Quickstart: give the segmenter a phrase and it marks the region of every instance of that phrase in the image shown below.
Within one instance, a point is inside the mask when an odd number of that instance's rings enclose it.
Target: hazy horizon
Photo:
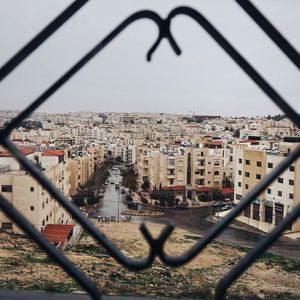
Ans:
[[[271,101],[206,33],[193,21],[187,17],[180,16],[172,21],[172,33],[182,51],[181,56],[177,57],[165,39],[154,53],[151,63],[145,61],[146,53],[157,37],[157,29],[155,24],[148,20],[139,21],[131,25],[50,98],[38,111],[67,113],[71,111],[119,112],[164,113],[188,114],[193,112],[198,115],[245,116],[264,116],[282,113]],[[92,1],[88,3],[2,82],[0,88],[0,110],[22,110],[35,99],[59,77],[63,74],[80,58],[130,14],[141,9],[150,9],[165,17],[174,7],[182,5],[190,6],[202,12],[233,45],[293,107],[296,111],[300,111],[300,76],[299,71],[233,0],[215,1],[145,0],[117,1],[108,2]],[[0,51],[0,66],[4,63],[69,4],[72,0],[54,1],[45,3],[35,0],[20,1],[2,0],[0,14],[2,22],[0,33],[2,43]],[[253,2],[291,43],[296,49],[300,49],[299,19],[300,1],[257,0]]]

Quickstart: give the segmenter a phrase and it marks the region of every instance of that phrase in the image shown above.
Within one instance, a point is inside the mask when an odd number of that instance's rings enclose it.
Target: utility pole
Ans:
[[[209,219],[211,222],[212,218],[212,194],[210,194],[209,210]]]
[[[118,207],[118,213],[117,217],[118,223],[120,221],[119,218],[120,220],[119,215],[119,199],[120,189],[118,189],[118,205],[117,203]]]

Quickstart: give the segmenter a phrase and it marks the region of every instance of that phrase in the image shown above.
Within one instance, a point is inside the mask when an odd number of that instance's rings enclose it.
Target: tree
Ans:
[[[151,198],[159,201],[157,201],[158,202],[160,206],[165,206],[174,207],[176,203],[174,192],[171,190],[161,190],[163,189],[158,190],[154,189],[150,195]],[[156,200],[155,202],[156,204]]]
[[[150,189],[150,184],[148,180],[145,180],[141,186],[143,190],[144,191],[148,191],[149,187]]]
[[[239,138],[240,136],[240,129],[236,129],[233,134],[233,137]]]
[[[137,180],[135,176],[136,175],[132,175],[130,174],[123,177],[123,183],[122,181],[123,186],[124,186],[130,189],[131,190],[135,190],[137,186]]]

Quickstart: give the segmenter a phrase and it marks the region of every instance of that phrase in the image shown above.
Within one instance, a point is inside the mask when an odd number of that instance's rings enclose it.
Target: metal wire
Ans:
[[[268,249],[293,222],[299,217],[300,213],[300,205],[297,205],[287,217],[280,222],[263,240],[244,257],[240,261],[228,274],[221,279],[218,285],[216,290],[215,299],[223,299],[228,288],[254,261],[262,255],[264,251]]]
[[[300,57],[299,53],[284,37],[270,22],[249,0],[235,0],[244,10],[256,23],[273,41],[292,62],[300,69]]]
[[[192,247],[183,255],[176,257],[167,255],[163,249],[166,241],[174,229],[173,224],[167,224],[159,237],[154,239],[144,224],[141,225],[141,231],[149,245],[149,254],[144,260],[132,260],[125,256],[102,232],[97,230],[89,220],[37,169],[16,147],[9,139],[9,133],[15,128],[53,94],[130,24],[140,19],[149,19],[155,22],[159,29],[158,38],[148,52],[146,57],[149,61],[163,38],[166,38],[177,55],[182,53],[171,33],[170,26],[172,19],[178,15],[185,15],[194,19],[247,74],[282,111],[300,128],[300,118],[293,108],[275,90],[239,53],[202,14],[191,8],[182,6],[174,9],[165,20],[154,12],[147,10],[136,12],[127,18],[109,34],[96,45],[71,68],[55,82],[14,119],[0,132],[0,144],[7,148],[30,174],[34,178],[95,238],[97,242],[105,248],[110,255],[116,259],[119,263],[132,270],[140,270],[149,267],[157,255],[165,263],[171,266],[179,266],[191,260],[229,225],[234,219],[294,161],[300,156],[300,145],[293,151],[270,173],[220,222],[212,228]],[[70,262],[44,239],[40,233],[32,227],[24,217],[0,195],[0,206],[7,215],[26,232],[59,264],[90,294],[93,299],[99,299],[99,294],[94,285]],[[227,275],[221,280],[215,295],[216,299],[222,299],[226,290],[250,264],[278,238],[281,232],[295,220],[300,214],[300,208],[297,207],[261,242]],[[34,40],[29,43],[0,69],[0,79],[4,78],[74,13],[87,1],[75,1],[69,8],[73,5],[73,9],[57,22],[55,20],[38,35]],[[258,10],[246,5],[241,5],[242,1],[236,0],[262,28],[291,60],[298,66],[299,56],[294,56],[292,45],[287,45],[284,38],[279,36],[275,28],[270,28],[268,21],[263,17],[264,22],[259,22],[262,16]]]
[[[100,293],[97,288],[92,281],[83,274],[80,270],[76,268],[70,260],[62,254],[40,234],[30,222],[17,210],[11,205],[7,199],[0,194],[0,207],[7,216],[9,217],[32,238],[33,238],[40,247],[58,264],[72,277],[89,293],[93,300],[97,300],[101,299]]]

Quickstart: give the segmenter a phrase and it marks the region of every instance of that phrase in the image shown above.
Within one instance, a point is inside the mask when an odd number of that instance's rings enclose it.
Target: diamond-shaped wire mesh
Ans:
[[[127,258],[104,234],[96,229],[92,224],[16,147],[8,138],[11,131],[42,104],[121,32],[130,24],[141,18],[150,19],[156,23],[159,29],[159,35],[157,40],[148,52],[147,59],[150,60],[152,55],[163,38],[167,39],[173,49],[177,54],[181,52],[170,32],[170,24],[173,18],[179,15],[185,15],[194,19],[244,71],[262,90],[296,125],[300,128],[300,117],[294,110],[275,90],[238,52],[218,31],[204,16],[194,9],[187,7],[178,7],[171,11],[168,17],[164,19],[152,11],[146,10],[137,12],[127,18],[83,57],[24,110],[1,131],[0,144],[7,148],[31,175],[40,184],[94,237],[96,241],[106,249],[108,253],[120,263],[131,270],[139,270],[149,267],[157,255],[165,263],[171,266],[179,266],[190,261],[215,238],[262,192],[294,161],[300,156],[300,145],[292,152],[269,174],[219,223],[210,230],[193,246],[184,254],[176,258],[165,254],[163,247],[174,227],[170,224],[166,226],[158,238],[154,240],[145,225],[141,225],[141,231],[149,245],[149,253],[146,259],[138,261]],[[37,242],[42,249],[46,252],[88,292],[93,299],[100,299],[100,293],[95,285],[62,254],[45,239],[25,218],[22,214],[9,204],[8,200],[0,193],[0,208],[19,226]],[[300,214],[300,206],[298,205],[290,212],[286,218],[251,251],[220,281],[215,294],[215,299],[222,299],[225,295],[226,290],[254,260],[262,254]],[[0,80],[2,80],[66,21],[89,0],[77,0],[64,11],[0,69]],[[299,69],[300,63],[300,57],[298,53],[263,15],[247,0],[235,0],[282,50]]]

